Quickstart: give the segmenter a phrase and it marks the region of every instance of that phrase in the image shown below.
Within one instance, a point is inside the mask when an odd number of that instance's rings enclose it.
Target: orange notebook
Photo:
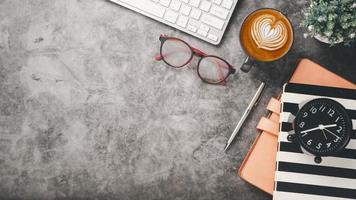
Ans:
[[[266,117],[262,117],[256,128],[261,132],[256,138],[238,171],[238,175],[244,180],[266,192],[272,195],[274,188],[274,179],[276,162],[276,158],[278,142],[279,123],[280,103],[279,99],[272,98],[266,107],[271,113]],[[302,59],[299,63],[289,81],[289,82],[333,87],[356,89],[356,85],[346,80],[315,63],[307,59]]]

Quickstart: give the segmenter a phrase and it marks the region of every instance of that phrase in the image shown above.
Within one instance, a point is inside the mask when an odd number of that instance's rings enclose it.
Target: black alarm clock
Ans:
[[[299,143],[302,150],[316,156],[315,162],[321,162],[321,156],[332,156],[342,151],[349,142],[352,131],[352,122],[345,109],[341,104],[331,99],[323,98],[319,98],[310,101],[304,104],[297,113],[293,125],[294,133],[293,140]]]

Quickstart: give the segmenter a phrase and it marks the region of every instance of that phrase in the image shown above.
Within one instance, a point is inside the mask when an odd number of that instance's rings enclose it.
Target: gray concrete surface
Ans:
[[[180,199],[203,200],[245,199],[250,200],[271,199],[271,197],[239,179],[235,174],[256,134],[254,127],[261,115],[265,114],[264,106],[269,98],[277,94],[300,57],[308,57],[351,80],[356,82],[355,48],[335,47],[331,48],[312,39],[302,37],[303,29],[299,28],[301,17],[300,11],[309,1],[256,0],[252,1],[240,1],[222,44],[216,47],[191,37],[183,33],[128,10],[102,0],[0,0],[0,199]],[[160,33],[181,37],[208,53],[220,55],[238,67],[244,56],[238,40],[238,31],[242,20],[249,12],[261,7],[272,7],[284,11],[295,26],[295,42],[292,50],[286,57],[276,62],[260,64],[248,74],[240,74],[230,78],[226,87],[203,84],[198,78],[193,67],[177,70],[171,69],[161,62],[154,62],[153,57],[158,51],[159,44],[158,37]],[[230,150],[225,154],[222,150],[230,134],[259,84],[259,80],[265,80],[269,86],[260,104],[250,117]]]

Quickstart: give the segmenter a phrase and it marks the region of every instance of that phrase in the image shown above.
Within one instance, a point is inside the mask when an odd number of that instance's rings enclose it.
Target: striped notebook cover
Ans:
[[[278,146],[276,171],[275,176],[275,186],[273,194],[273,200],[337,200],[356,199],[356,90],[345,89],[289,83],[284,86],[283,94],[281,98],[282,106],[280,121],[280,132],[278,140],[279,144]],[[292,129],[291,116],[295,116],[298,111],[298,104],[317,98],[323,97],[332,99],[342,104],[347,110],[353,124],[353,134],[350,141],[345,150],[340,156],[330,157],[323,157],[322,163],[316,164],[313,156],[302,153],[300,147],[291,143],[287,140],[288,132]]]

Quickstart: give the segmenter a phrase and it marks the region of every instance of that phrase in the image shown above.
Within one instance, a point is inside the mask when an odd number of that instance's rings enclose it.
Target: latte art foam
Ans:
[[[281,21],[276,21],[275,17],[271,15],[267,14],[260,16],[254,20],[253,24],[251,27],[251,35],[254,41],[258,48],[265,49],[263,50],[273,51],[277,50],[281,48],[287,43],[288,37],[287,28],[285,24]]]

